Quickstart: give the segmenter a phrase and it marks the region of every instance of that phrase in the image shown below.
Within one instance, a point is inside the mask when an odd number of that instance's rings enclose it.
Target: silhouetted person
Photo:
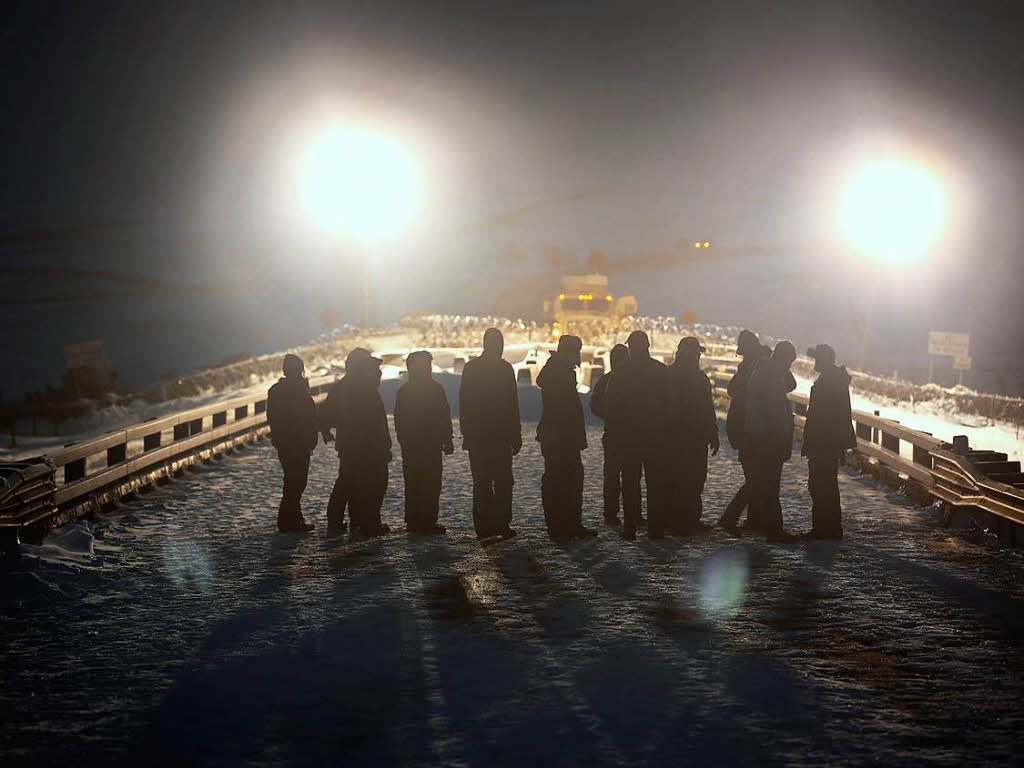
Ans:
[[[559,338],[557,349],[549,358],[537,378],[537,386],[542,390],[542,414],[537,430],[537,439],[540,443],[544,460],[544,472],[542,478],[542,502],[548,533],[553,539],[568,539],[596,535],[596,531],[582,525],[582,513],[584,470],[579,453],[587,447],[585,420],[577,388],[576,368],[580,365],[581,339],[567,334]]]
[[[604,520],[611,525],[622,525],[618,517],[620,493],[625,516],[638,521],[641,517],[640,465],[629,461],[623,448],[623,425],[616,423],[614,418],[609,420],[607,412],[607,389],[614,376],[619,375],[623,366],[628,362],[630,352],[624,344],[616,344],[610,351],[610,371],[599,378],[591,394],[591,411],[605,422],[602,442],[604,455],[603,476]]]
[[[405,518],[407,529],[410,533],[443,534],[446,530],[438,521],[442,474],[442,452],[449,456],[454,450],[450,407],[443,387],[431,377],[432,355],[427,350],[410,353],[407,359],[409,381],[398,390],[394,412],[394,422],[398,441],[401,447],[405,490]]]
[[[301,510],[301,497],[306,487],[311,453],[316,446],[316,407],[309,390],[308,382],[304,375],[304,363],[296,355],[286,354],[283,363],[283,377],[269,388],[267,399],[267,420],[270,427],[271,440],[277,451],[283,471],[283,491],[278,514],[278,529],[283,532],[307,532],[313,529],[313,525],[304,520]]]
[[[612,422],[617,430],[621,429],[624,460],[642,468],[647,488],[648,512],[648,536],[655,539],[664,537],[671,497],[669,438],[673,396],[668,368],[661,362],[653,359],[649,353],[650,343],[645,331],[634,331],[628,336],[629,360],[609,384],[606,395],[606,422]],[[638,520],[631,518],[629,509],[624,509],[623,538],[634,539]]]
[[[728,392],[730,400],[726,423],[727,437],[731,446],[737,451],[743,474],[744,481],[718,521],[718,525],[735,535],[739,533],[739,517],[748,505],[750,497],[750,471],[748,458],[744,446],[745,424],[747,405],[747,390],[754,368],[762,357],[762,348],[757,336],[749,330],[742,330],[738,336],[736,353],[743,357],[735,373],[728,383]]]
[[[713,456],[717,454],[720,446],[717,417],[714,405],[711,382],[699,366],[700,354],[707,350],[695,336],[684,337],[679,343],[674,362],[669,368],[675,395],[675,407],[671,427],[673,460],[671,509],[668,528],[674,535],[685,535],[710,528],[702,520],[702,495],[707,476],[709,447]]]
[[[462,375],[459,394],[460,428],[463,439],[463,448],[469,452],[473,484],[473,519],[477,537],[481,539],[499,535],[507,537],[516,535],[511,526],[513,478],[512,459],[521,449],[522,443],[517,386],[512,365],[502,359],[504,339],[499,329],[491,328],[484,333],[482,355],[466,363]]]
[[[318,428],[326,445],[336,439],[330,430],[335,429],[340,434],[342,419],[342,410],[345,399],[344,391],[350,382],[350,371],[353,379],[358,375],[355,371],[370,355],[369,351],[358,347],[350,351],[346,360],[346,374],[331,386],[324,401],[320,403],[318,410]],[[343,532],[345,528],[344,520],[346,507],[349,506],[350,498],[345,469],[341,454],[343,441],[338,440],[334,443],[339,457],[338,472],[329,500],[327,510],[328,532]]]
[[[389,527],[380,521],[380,510],[388,484],[388,464],[391,459],[391,440],[385,409],[379,393],[381,361],[362,348],[355,348],[347,357],[344,384],[331,392],[338,395],[329,412],[325,413],[321,426],[332,424],[337,427],[337,446],[344,480],[343,491],[347,495],[353,534],[370,537],[389,532]]]
[[[779,497],[783,463],[791,458],[793,435],[793,417],[791,404],[787,396],[791,381],[795,384],[789,368],[796,359],[796,350],[791,342],[784,340],[777,343],[771,358],[762,358],[755,369],[748,384],[747,409],[745,424],[745,448],[748,452],[752,473],[752,487],[751,509],[769,541],[791,541],[798,538],[784,531],[781,504]]]
[[[815,369],[819,374],[811,389],[803,436],[802,455],[808,457],[809,477],[809,489],[812,501],[812,529],[805,537],[812,539],[841,539],[843,535],[841,519],[841,504],[837,477],[840,458],[845,451],[856,446],[856,437],[852,422],[849,386],[851,378],[844,367],[836,365],[834,349],[824,343],[814,348],[812,356],[815,360]]]

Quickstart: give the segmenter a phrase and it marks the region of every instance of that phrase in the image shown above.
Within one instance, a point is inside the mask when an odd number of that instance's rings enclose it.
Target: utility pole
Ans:
[[[363,329],[367,331],[370,327],[370,268],[369,255],[367,250],[364,246],[363,253]]]

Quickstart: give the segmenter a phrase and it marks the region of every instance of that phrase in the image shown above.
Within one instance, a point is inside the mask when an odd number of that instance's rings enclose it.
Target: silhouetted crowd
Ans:
[[[610,350],[610,370],[594,384],[589,407],[603,422],[603,516],[630,541],[644,525],[649,538],[690,535],[711,528],[704,519],[702,498],[710,458],[719,452],[719,431],[711,381],[699,366],[704,347],[694,335],[681,339],[671,366],[651,357],[648,333],[637,329]],[[380,395],[381,359],[358,347],[347,355],[344,377],[334,383],[319,408],[313,401],[300,358],[287,354],[282,377],[268,392],[267,418],[285,478],[277,526],[282,531],[308,532],[314,527],[303,518],[300,503],[307,481],[310,457],[320,438],[336,447],[340,466],[327,509],[328,532],[349,531],[359,539],[390,532],[380,518],[394,452],[386,412]],[[800,538],[784,529],[780,490],[783,465],[792,455],[794,419],[789,393],[797,387],[791,368],[798,354],[789,340],[767,348],[752,331],[742,330],[736,342],[742,361],[728,385],[727,438],[738,453],[744,481],[717,522],[734,537],[748,530],[763,533],[769,542],[786,542]],[[463,448],[469,453],[473,490],[472,517],[478,539],[512,538],[513,460],[523,447],[517,385],[513,366],[502,358],[505,338],[496,327],[484,332],[482,355],[465,363],[458,397]],[[576,382],[583,341],[565,333],[536,379],[543,401],[536,437],[543,455],[542,507],[549,536],[562,541],[598,535],[583,523],[584,468],[580,453],[588,447],[585,417]],[[432,355],[424,349],[407,357],[408,381],[398,390],[393,419],[402,458],[405,522],[410,534],[444,534],[446,529],[438,521],[443,459],[455,451],[450,404],[442,386],[432,378]],[[811,351],[819,377],[812,386],[803,429],[802,455],[807,456],[813,527],[804,539],[842,539],[838,469],[843,452],[857,445],[851,418],[848,372],[836,363],[834,349],[822,343]],[[647,516],[643,516],[641,482],[646,484]]]

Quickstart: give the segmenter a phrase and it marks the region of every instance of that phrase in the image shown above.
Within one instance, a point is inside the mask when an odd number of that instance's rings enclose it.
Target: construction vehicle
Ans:
[[[597,272],[584,275],[567,275],[562,278],[563,287],[560,293],[544,302],[544,315],[551,323],[552,337],[556,338],[564,333],[575,333],[586,336],[592,336],[594,331],[613,331],[622,319],[637,314],[637,299],[631,295],[617,297],[609,291],[607,276]]]

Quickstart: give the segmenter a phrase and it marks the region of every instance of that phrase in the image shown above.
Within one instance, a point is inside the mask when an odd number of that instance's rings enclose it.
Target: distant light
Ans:
[[[555,326],[552,330],[552,336],[556,338],[560,336],[561,334],[561,330],[556,327]]]
[[[694,248],[701,248],[702,246],[703,245],[699,242],[694,242]]]
[[[710,248],[710,243],[709,241],[705,241],[703,244],[703,247],[706,248]]]
[[[946,191],[939,176],[930,169],[907,157],[887,157],[867,165],[851,178],[840,195],[837,213],[839,232],[855,248],[871,258],[890,263],[908,263],[917,260],[939,241],[947,215]]]
[[[563,293],[564,294],[559,294],[558,298],[560,299],[558,300],[564,300],[565,298],[565,294]]]
[[[613,300],[613,296],[609,294],[605,296],[605,300],[610,302],[611,301]]]
[[[397,139],[374,129],[338,122],[327,125],[305,142],[300,151],[297,182],[300,205],[314,225],[332,236],[341,238],[378,239],[394,234],[413,218],[418,203],[420,182],[415,162],[409,149]]]

